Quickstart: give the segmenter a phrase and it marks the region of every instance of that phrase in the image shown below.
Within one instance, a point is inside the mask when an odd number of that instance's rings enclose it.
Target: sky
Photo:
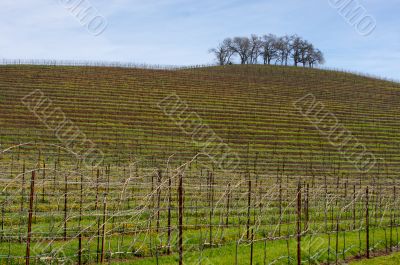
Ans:
[[[355,5],[362,7],[363,13],[359,18],[365,22],[374,21],[375,28],[367,35],[360,34],[361,22],[356,19],[354,26],[341,14],[339,6],[345,0],[139,0],[0,0],[0,58],[15,59],[48,59],[112,61],[168,65],[192,65],[213,63],[214,59],[207,51],[227,37],[272,33],[278,35],[297,34],[308,40],[325,53],[326,60],[325,67],[359,72],[392,79],[400,80],[400,0],[353,0]],[[91,13],[84,19],[80,19],[75,12],[84,7],[91,7]],[[84,1],[77,7],[79,1]]]

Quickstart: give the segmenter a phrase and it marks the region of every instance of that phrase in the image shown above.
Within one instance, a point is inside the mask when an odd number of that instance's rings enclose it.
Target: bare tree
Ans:
[[[291,38],[288,36],[286,35],[282,37],[279,37],[275,43],[275,49],[277,50],[278,56],[277,62],[280,62],[282,66],[284,63],[287,67],[290,53],[291,53],[291,47],[290,42],[291,44]]]
[[[225,65],[230,63],[231,58],[233,54],[233,52],[231,48],[232,44],[232,39],[230,38],[228,38],[223,41],[223,42],[219,44],[217,48],[213,48],[208,51],[211,53],[213,53],[217,60],[219,65]]]
[[[300,61],[303,65],[304,68],[309,61],[310,56],[314,51],[314,46],[308,42],[306,41],[302,41],[302,43],[300,47]]]
[[[262,36],[261,51],[260,55],[264,58],[263,59],[264,64],[268,64],[269,65],[271,64],[271,60],[276,59],[277,54],[276,45],[277,38],[275,35],[271,34],[267,35]]]
[[[237,54],[240,58],[241,64],[245,64],[248,63],[248,60],[250,56],[251,46],[251,42],[249,38],[247,37],[235,37],[232,42],[232,44],[231,48],[233,52]]]
[[[262,43],[261,38],[254,34],[252,34],[250,40],[250,48],[249,53],[248,64],[257,64],[261,51]]]
[[[291,57],[293,60],[294,66],[298,66],[298,62],[299,64],[301,61],[301,57],[305,41],[300,37],[296,35],[295,35],[291,38],[292,40],[290,44],[292,53],[291,56]]]
[[[308,58],[307,58],[309,65],[311,68],[318,64],[323,64],[325,63],[325,59],[323,53],[318,49],[313,49],[312,53],[310,53]]]
[[[323,64],[325,61],[323,53],[314,47],[311,43],[296,35],[279,37],[271,34],[260,37],[252,33],[251,38],[245,37],[226,38],[217,48],[210,49],[209,52],[214,54],[219,64],[222,65],[229,64],[234,56],[238,56],[241,64],[258,64],[260,56],[264,64],[270,64],[275,59],[275,64],[288,65],[290,59],[292,60],[294,65],[297,66],[301,62],[304,68],[307,66],[312,67],[317,64]]]

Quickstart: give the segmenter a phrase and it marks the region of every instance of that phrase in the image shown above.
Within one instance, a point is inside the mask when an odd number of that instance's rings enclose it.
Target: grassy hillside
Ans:
[[[355,169],[327,140],[323,135],[294,108],[293,102],[309,93],[314,94],[317,100],[323,103],[355,137],[379,158],[385,159],[374,170],[382,172],[385,167],[388,175],[395,174],[399,165],[399,145],[400,141],[398,107],[400,92],[399,84],[337,72],[310,69],[261,66],[242,66],[214,67],[174,71],[85,67],[6,66],[0,68],[0,105],[1,143],[5,146],[32,141],[58,143],[52,131],[47,130],[21,102],[22,97],[38,88],[54,102],[55,106],[60,107],[69,119],[94,142],[107,155],[107,161],[127,162],[134,155],[155,166],[174,154],[174,161],[185,161],[199,152],[200,148],[157,106],[157,102],[174,92],[189,105],[188,111],[195,111],[220,138],[240,155],[242,165],[254,164],[255,159],[260,170],[267,172],[283,170],[288,174],[308,174],[312,171],[320,175],[337,171],[353,173]]]

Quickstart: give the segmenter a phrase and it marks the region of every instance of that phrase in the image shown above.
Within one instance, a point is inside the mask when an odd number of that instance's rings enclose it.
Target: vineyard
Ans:
[[[0,264],[251,264],[337,264],[349,259],[373,256],[400,250],[399,230],[400,220],[399,195],[400,143],[398,107],[400,88],[398,83],[342,72],[291,67],[253,65],[172,69],[146,69],[122,67],[6,65],[0,67],[0,166]],[[364,171],[354,164],[355,150],[350,158],[295,106],[307,95],[311,96],[348,131],[365,152],[373,154],[374,162]],[[74,150],[89,149],[94,146],[96,150],[96,159],[88,161]],[[71,126],[53,129],[62,118],[52,114],[58,110]],[[74,135],[84,135],[84,144]],[[40,95],[40,102],[33,95]]]

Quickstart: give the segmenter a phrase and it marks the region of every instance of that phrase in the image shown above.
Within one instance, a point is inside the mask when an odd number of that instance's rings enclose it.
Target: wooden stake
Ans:
[[[100,217],[98,213],[99,213],[99,177],[100,173],[99,169],[97,169],[96,186],[96,195],[95,208],[97,215],[97,241],[96,256],[96,260],[97,264],[99,262],[100,246]]]
[[[250,234],[250,229],[249,231],[250,225],[250,220],[251,202],[251,191],[252,185],[250,177],[250,174],[248,177],[248,197],[247,214],[246,232],[246,237],[248,241]]]
[[[161,192],[162,174],[162,172],[163,171],[159,170],[157,176],[157,214],[156,231],[158,236],[160,224],[160,208]]]
[[[172,202],[171,187],[172,184],[171,177],[168,173],[168,222],[167,227],[168,225],[167,237],[168,243],[167,250],[167,254],[170,255],[171,251],[171,204]]]
[[[231,189],[231,185],[229,182],[228,185],[227,199],[226,212],[226,218],[225,225],[227,228],[229,224],[229,220],[230,206],[230,201]]]
[[[250,265],[254,264],[253,263],[253,253],[254,237],[254,232],[252,228],[251,233],[251,248],[250,261]]]
[[[45,200],[45,187],[46,171],[46,164],[44,160],[43,165],[43,169],[42,184],[42,202],[46,201]]]
[[[20,212],[22,213],[24,209],[25,193],[25,161],[23,164],[23,168],[21,184],[21,197],[20,208]]]
[[[67,213],[68,195],[68,188],[67,175],[65,175],[64,180],[65,187],[64,188],[64,241],[68,240],[67,239]]]
[[[369,189],[367,185],[366,192],[366,256],[368,260],[370,257],[369,239]]]
[[[183,207],[184,209],[183,200],[183,177],[181,173],[179,176],[179,188],[178,186],[179,201],[178,224],[179,234],[178,241],[179,247],[178,245],[179,251],[179,265],[183,265]]]
[[[297,264],[300,265],[301,265],[301,185],[299,182],[297,190],[297,231]]]
[[[214,190],[213,175],[211,171],[209,174],[209,186],[210,192],[209,197],[210,195],[209,207],[210,205],[209,214],[209,239],[210,247],[214,246],[213,245],[213,230],[212,221],[214,210]]]
[[[81,265],[82,263],[82,239],[81,226],[82,216],[83,198],[83,175],[81,175],[80,192],[80,196],[79,215],[79,226],[78,245],[78,264]]]
[[[103,213],[102,230],[102,239],[101,252],[101,256],[100,263],[103,263],[104,261],[105,244],[106,224],[107,206],[107,194],[104,194],[103,205]]]
[[[31,240],[32,226],[32,222],[33,206],[34,202],[35,184],[35,171],[32,171],[31,181],[30,186],[30,198],[29,205],[28,224],[27,244],[26,247],[26,265],[29,265],[30,263],[30,246]]]

